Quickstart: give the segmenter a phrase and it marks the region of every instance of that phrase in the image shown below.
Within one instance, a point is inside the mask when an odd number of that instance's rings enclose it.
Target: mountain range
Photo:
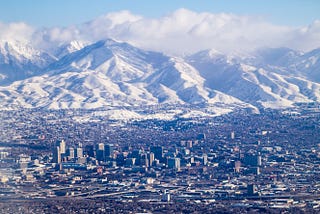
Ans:
[[[15,41],[0,41],[0,109],[31,108],[59,109],[76,108],[94,109],[99,108],[114,108],[162,105],[204,105],[219,109],[224,113],[226,108],[231,111],[237,108],[249,108],[255,110],[262,108],[286,108],[298,103],[320,102],[320,48],[306,53],[284,48],[268,48],[260,49],[252,53],[245,53],[241,52],[226,54],[221,53],[215,50],[204,50],[184,57],[172,56],[157,52],[143,50],[127,43],[108,39],[91,44],[79,41],[74,41],[68,44],[64,44],[49,52],[36,49],[29,44]],[[208,109],[202,113],[209,113]]]

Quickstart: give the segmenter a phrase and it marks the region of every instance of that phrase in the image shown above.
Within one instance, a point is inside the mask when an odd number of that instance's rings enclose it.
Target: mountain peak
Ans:
[[[60,59],[65,56],[76,51],[80,50],[90,43],[78,40],[72,40],[71,42],[67,43],[60,44],[56,49],[52,51],[54,56],[55,56],[59,59]]]
[[[263,50],[252,55],[242,52],[227,54],[222,53],[213,49],[204,50],[184,58],[180,57],[168,56],[162,53],[143,50],[128,43],[107,39],[88,44],[82,41],[72,41],[59,47],[61,52],[65,51],[63,56],[50,65],[53,60],[49,55],[26,44],[21,43],[0,42],[0,60],[4,61],[0,66],[0,85],[9,84],[0,88],[1,107],[7,107],[13,104],[26,107],[69,108],[94,108],[110,106],[130,106],[168,104],[200,104],[232,106],[271,107],[290,106],[298,102],[320,102],[319,63],[319,50],[315,50],[304,55],[299,52],[285,48]]]
[[[13,57],[20,61],[25,60],[33,60],[35,56],[40,56],[41,52],[32,47],[29,43],[25,42],[17,41],[13,41],[3,40],[1,41],[0,42],[0,52],[3,56],[8,58]]]
[[[210,60],[212,59],[219,58],[224,56],[225,55],[220,52],[214,49],[205,49],[207,50],[200,51],[192,55],[192,56],[199,57]]]
[[[49,54],[42,51],[34,48],[29,43],[17,41],[1,41],[0,44],[0,85],[4,84],[8,84],[14,81],[24,79],[41,73],[42,69],[51,63],[56,60],[56,59]]]

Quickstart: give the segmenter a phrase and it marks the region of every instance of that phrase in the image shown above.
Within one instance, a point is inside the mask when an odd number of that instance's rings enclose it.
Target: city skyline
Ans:
[[[46,111],[42,110],[8,111],[0,111],[0,117],[4,119],[4,128],[0,137],[0,209],[7,213],[45,212],[74,213],[81,211],[88,213],[121,211],[128,212],[136,211],[148,213],[172,211],[176,212],[207,213],[226,211],[232,213],[267,213],[278,211],[309,213],[318,212],[320,207],[319,168],[320,163],[319,128],[318,124],[319,109],[308,104],[300,109],[296,108],[293,115],[281,110],[265,110],[263,114],[251,114],[247,112],[240,112],[218,117],[205,118],[179,119],[172,121],[150,120],[122,122],[120,127],[119,122],[100,115],[94,122],[73,120],[78,115],[91,115],[93,111],[73,110]],[[31,125],[26,126],[24,121],[32,121]]]
[[[263,1],[249,0],[155,1],[56,0],[0,1],[0,213],[279,213],[316,213],[320,211],[320,16],[320,3],[314,0],[277,0]]]

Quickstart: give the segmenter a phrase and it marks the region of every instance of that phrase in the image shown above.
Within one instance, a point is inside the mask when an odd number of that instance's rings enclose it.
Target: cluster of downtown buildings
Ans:
[[[141,149],[123,148],[117,150],[114,150],[115,148],[113,144],[100,143],[95,145],[86,145],[83,149],[82,144],[77,145],[77,147],[67,147],[65,140],[58,140],[53,149],[52,163],[60,170],[67,168],[80,168],[88,163],[99,166],[106,166],[110,168],[123,167],[143,167],[146,171],[150,168],[155,167],[164,167],[172,169],[180,170],[180,158],[175,153],[170,156],[169,152],[165,157],[163,146],[151,146],[147,152]],[[207,155],[204,155],[202,163],[207,164]],[[192,141],[187,141],[189,148],[192,148]],[[183,153],[191,153],[187,148]],[[191,163],[194,163],[194,159],[190,159]]]
[[[281,118],[281,123],[273,120],[275,113],[264,116],[258,116],[266,119],[260,124],[275,122],[275,126],[267,126],[257,131],[243,131],[234,126],[235,130],[231,130],[224,124],[220,122],[213,134],[204,130],[214,130],[207,121],[203,123],[192,121],[190,126],[194,133],[194,137],[181,139],[163,143],[141,142],[118,143],[109,139],[104,142],[74,143],[64,139],[58,139],[51,143],[47,149],[34,150],[30,146],[20,150],[11,147],[1,147],[0,152],[1,174],[0,200],[7,200],[41,200],[61,198],[70,199],[116,201],[120,203],[135,203],[164,204],[169,205],[181,203],[237,209],[279,209],[283,210],[302,209],[302,211],[317,210],[320,205],[320,147],[317,134],[320,127],[305,125],[318,123],[320,114],[294,116],[293,122],[302,118],[307,124],[299,123],[288,126],[291,122]],[[306,140],[306,144],[293,143],[283,143],[287,139],[292,139],[293,133],[300,130],[299,137]],[[229,119],[238,123],[247,115]],[[143,129],[146,136],[154,134],[152,130]],[[144,127],[155,127],[148,122],[139,124]],[[255,123],[256,119],[252,116],[247,128]],[[170,130],[176,128],[170,123]],[[283,132],[279,127],[286,127]],[[287,127],[295,127],[294,131]],[[131,125],[125,128],[130,130]],[[247,133],[248,137],[242,133]]]

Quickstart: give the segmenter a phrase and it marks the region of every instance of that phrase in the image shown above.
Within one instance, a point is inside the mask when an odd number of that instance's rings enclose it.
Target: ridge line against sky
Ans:
[[[226,52],[242,50],[247,51],[262,47],[287,47],[298,50],[307,51],[320,47],[320,14],[315,14],[314,10],[320,9],[320,1],[310,0],[269,0],[259,4],[259,1],[247,0],[212,0],[198,1],[202,4],[191,1],[174,0],[170,3],[156,3],[144,0],[128,1],[121,0],[111,1],[95,0],[94,2],[87,0],[72,0],[64,1],[35,0],[28,4],[24,1],[14,0],[8,1],[0,0],[0,40],[21,40],[32,41],[38,48],[49,50],[73,40],[82,40],[90,43],[101,39],[110,38],[128,42],[144,49],[160,51],[172,54],[187,54],[205,49],[215,49],[219,51]],[[272,21],[279,13],[283,13],[282,20]],[[286,23],[285,18],[288,13],[292,16],[286,18],[293,23]],[[40,22],[36,23],[32,18],[38,18]],[[50,20],[55,22],[57,24],[50,24]],[[41,21],[48,24],[42,26]]]

